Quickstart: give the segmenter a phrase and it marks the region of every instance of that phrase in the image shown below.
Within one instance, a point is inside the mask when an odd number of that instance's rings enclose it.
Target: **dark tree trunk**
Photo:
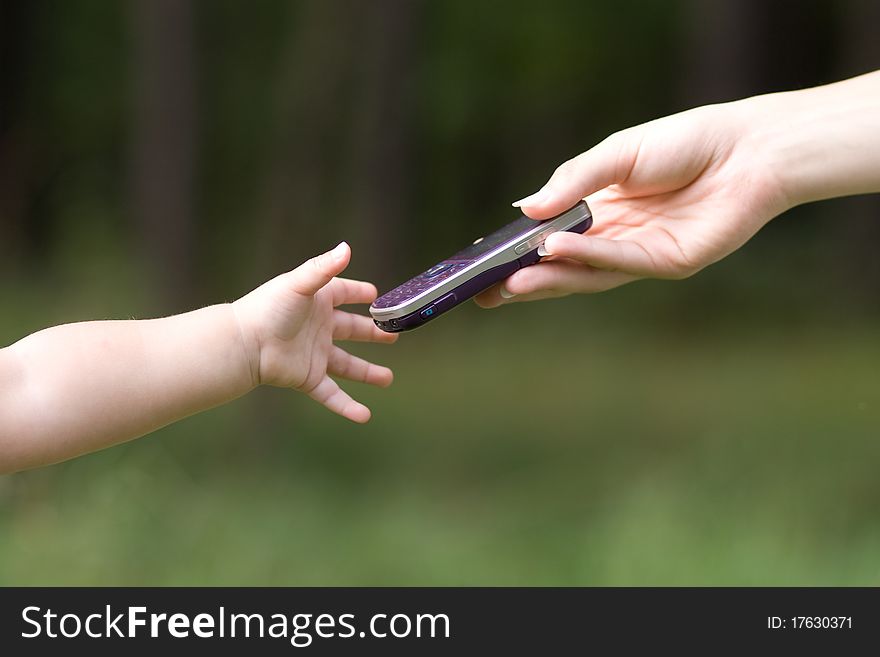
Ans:
[[[357,2],[329,2],[325,0],[308,0],[301,3],[284,53],[276,88],[275,128],[276,144],[271,154],[264,186],[255,213],[256,219],[255,270],[258,279],[295,267],[300,261],[333,244],[318,241],[321,224],[329,214],[338,211],[338,191],[332,185],[333,166],[339,159],[335,147],[335,138],[350,111],[345,102],[344,90],[351,59],[356,55],[351,46],[357,29]]]
[[[132,187],[132,209],[136,224],[136,234],[145,269],[164,309],[180,309],[192,303],[195,290],[195,218],[194,195],[196,152],[196,107],[193,3],[189,0],[137,0],[133,5],[134,70],[134,108],[131,165]]]
[[[764,42],[766,21],[764,4],[755,0],[688,0],[684,6],[686,47],[682,84],[682,97],[687,106],[726,101],[755,93],[761,59],[765,50]]]
[[[28,33],[29,3],[24,1],[0,3],[0,271],[7,273],[14,271],[24,255],[25,239],[25,221],[30,183],[31,166],[27,133],[27,121],[21,115],[19,107],[26,73],[26,40]]]
[[[406,235],[413,235],[410,224],[419,219],[411,210],[409,194],[411,187],[412,159],[410,124],[413,108],[411,91],[417,26],[421,3],[408,0],[381,0],[363,5],[364,18],[360,35],[357,66],[358,86],[354,95],[356,111],[354,115],[348,178],[340,187],[346,191],[347,209],[344,213],[346,233],[359,253],[370,257],[370,273],[383,279],[400,268],[401,252],[407,242]]]

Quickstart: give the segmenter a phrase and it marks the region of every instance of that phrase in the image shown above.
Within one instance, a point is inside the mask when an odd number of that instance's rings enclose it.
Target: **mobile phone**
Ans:
[[[592,225],[592,215],[585,201],[581,201],[570,209],[548,220],[536,221],[523,215],[496,231],[475,241],[457,253],[441,261],[417,276],[377,298],[370,307],[370,312],[377,326],[385,332],[399,332],[414,329],[434,319],[454,307],[506,278],[519,269],[534,264],[540,260],[537,250],[549,234],[558,231],[584,233]]]

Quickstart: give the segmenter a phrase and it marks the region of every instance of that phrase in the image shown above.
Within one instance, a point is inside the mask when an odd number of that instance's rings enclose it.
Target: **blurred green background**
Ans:
[[[463,585],[880,584],[880,311],[880,202],[873,196],[825,202],[791,210],[731,257],[686,282],[640,282],[605,294],[483,311],[470,304],[390,347],[357,346],[354,350],[394,367],[397,381],[388,391],[349,386],[375,413],[368,426],[354,426],[289,391],[268,389],[126,445],[52,467],[0,478],[0,584]],[[880,4],[864,1],[653,0],[601,2],[333,1],[1,1],[0,25],[0,345],[55,323],[85,319],[157,316],[235,298],[271,276],[346,238],[355,252],[349,274],[390,287],[513,216],[509,203],[539,187],[556,165],[620,128],[703,103],[826,82],[880,67]]]

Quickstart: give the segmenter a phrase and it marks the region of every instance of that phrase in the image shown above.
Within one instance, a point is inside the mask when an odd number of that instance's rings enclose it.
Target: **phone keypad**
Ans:
[[[430,288],[435,286],[471,264],[471,260],[459,262],[449,261],[440,263],[381,296],[372,304],[374,308],[386,308],[398,305]]]

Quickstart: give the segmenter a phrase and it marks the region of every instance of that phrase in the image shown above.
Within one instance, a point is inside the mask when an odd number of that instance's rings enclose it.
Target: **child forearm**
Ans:
[[[52,463],[137,437],[189,415],[237,398],[261,383],[300,390],[334,412],[360,424],[370,419],[370,409],[350,397],[331,376],[381,386],[391,385],[393,373],[388,369],[352,355],[334,343],[338,340],[391,343],[397,336],[380,331],[368,317],[341,310],[340,305],[371,303],[376,297],[376,288],[368,282],[337,278],[351,259],[350,247],[345,243],[265,283],[232,304],[214,306],[161,320],[87,322],[46,329],[0,351],[0,473]]]
[[[235,314],[229,304],[209,307],[182,315],[154,320],[87,322],[54,327],[34,334],[0,351],[0,473],[58,461],[137,437],[194,413],[239,397],[254,388],[254,379]]]

